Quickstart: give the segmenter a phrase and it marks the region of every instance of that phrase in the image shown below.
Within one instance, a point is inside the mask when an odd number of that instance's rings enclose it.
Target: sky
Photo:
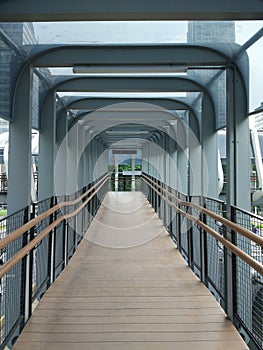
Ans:
[[[94,44],[111,43],[115,44],[120,43],[185,43],[187,40],[187,21],[135,21],[129,22],[122,21],[118,22],[70,22],[70,25],[64,22],[34,23],[35,32],[40,44]],[[263,67],[262,63],[263,55],[263,38],[262,38],[247,51],[250,59],[250,101],[249,112],[260,106],[263,101],[263,90],[262,86],[263,76]],[[263,21],[238,21],[236,24],[236,43],[242,45],[263,26]]]

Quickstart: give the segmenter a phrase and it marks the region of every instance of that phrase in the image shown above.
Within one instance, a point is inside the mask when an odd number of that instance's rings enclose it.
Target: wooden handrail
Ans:
[[[147,179],[149,185],[149,180],[154,186],[152,187],[154,190],[156,185],[159,188],[169,196],[169,197],[174,199],[179,205],[183,205],[185,206],[194,208],[207,215],[219,222],[230,229],[235,231],[242,235],[243,236],[251,240],[255,243],[263,247],[263,239],[262,237],[257,235],[249,230],[213,212],[197,204],[189,202],[183,201],[178,198],[173,194],[168,191],[158,184],[153,181],[154,180],[149,179],[143,174],[143,178]]]
[[[11,233],[0,240],[0,249],[2,249],[15,240],[21,236],[26,232],[36,225],[40,222],[48,217],[56,211],[61,208],[67,206],[75,205],[85,197],[101,183],[104,179],[108,178],[108,174],[107,174],[95,184],[87,191],[76,199],[72,201],[64,202],[62,202],[56,205],[24,224],[24,225],[13,231]]]
[[[25,246],[16,254],[3,265],[0,268],[0,279],[13,267],[29,253],[38,244],[42,241],[44,237],[48,235],[54,228],[64,220],[69,219],[78,214],[97,193],[100,189],[106,182],[108,180],[108,176],[105,176],[96,184],[101,183],[101,185],[76,209],[73,212],[60,217],[38,234],[38,236],[36,237]],[[62,202],[65,203],[71,203],[77,200],[70,202]],[[96,185],[92,187],[93,190]],[[91,188],[90,190],[85,193],[90,192]],[[83,195],[78,198],[82,197],[83,199]]]
[[[262,275],[263,275],[263,265],[246,253],[240,249],[235,245],[225,238],[223,237],[210,227],[197,218],[190,214],[185,212],[174,204],[174,203],[169,200],[160,192],[148,181],[147,177],[144,176],[144,181],[148,183],[148,185],[156,191],[162,198],[165,201],[171,206],[179,213],[193,222],[197,224],[210,234],[232,252],[236,255],[238,256],[249,265]],[[184,205],[188,204],[188,202],[182,202],[187,204],[182,204]],[[162,187],[158,185],[158,187],[161,187],[163,191]],[[222,218],[220,216],[216,215],[220,218]],[[151,182],[155,184],[152,180]],[[181,202],[183,201],[179,200],[177,200]]]

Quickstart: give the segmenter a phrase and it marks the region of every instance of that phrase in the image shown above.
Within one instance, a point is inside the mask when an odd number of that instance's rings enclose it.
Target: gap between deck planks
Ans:
[[[244,350],[248,348],[215,299],[188,267],[165,230],[162,224],[141,192],[119,193],[109,192],[78,249],[67,267],[49,289],[41,300],[14,347],[15,350],[65,350],[69,349],[82,350],[120,350],[191,350],[219,350],[223,349]]]

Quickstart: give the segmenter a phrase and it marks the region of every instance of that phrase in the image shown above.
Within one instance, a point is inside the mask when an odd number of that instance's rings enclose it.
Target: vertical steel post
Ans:
[[[30,253],[25,256],[22,262],[22,290],[21,292],[23,296],[23,303],[22,307],[23,323],[25,324],[31,316],[32,312],[32,282],[33,260],[33,250],[31,250]],[[34,228],[25,233],[23,239],[23,246],[26,246],[31,240],[34,236]],[[30,207],[26,207],[24,215],[24,223],[26,223],[33,218],[34,214],[34,209],[30,212]],[[23,284],[24,281],[24,286]]]
[[[200,247],[201,267],[201,280],[206,286],[207,284],[207,235],[206,231],[200,228]],[[200,217],[201,221],[206,224],[206,214],[202,213],[200,214],[201,218]],[[200,205],[204,207],[206,206],[205,202],[204,197],[201,196],[200,199]]]

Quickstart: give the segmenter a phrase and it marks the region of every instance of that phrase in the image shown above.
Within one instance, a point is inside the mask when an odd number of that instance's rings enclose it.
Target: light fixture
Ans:
[[[135,130],[131,131],[125,130],[126,131],[116,130],[117,131],[111,130],[106,130],[105,133],[108,134],[125,135],[129,135],[133,134],[131,135],[145,134],[149,134],[149,131],[144,131],[138,130],[140,131],[133,131]]]
[[[134,73],[132,74],[143,73],[187,73],[187,66],[170,64],[150,65],[124,64],[111,64],[107,65],[93,64],[87,65],[73,65],[73,73],[82,74],[123,74],[128,73],[126,74]]]

